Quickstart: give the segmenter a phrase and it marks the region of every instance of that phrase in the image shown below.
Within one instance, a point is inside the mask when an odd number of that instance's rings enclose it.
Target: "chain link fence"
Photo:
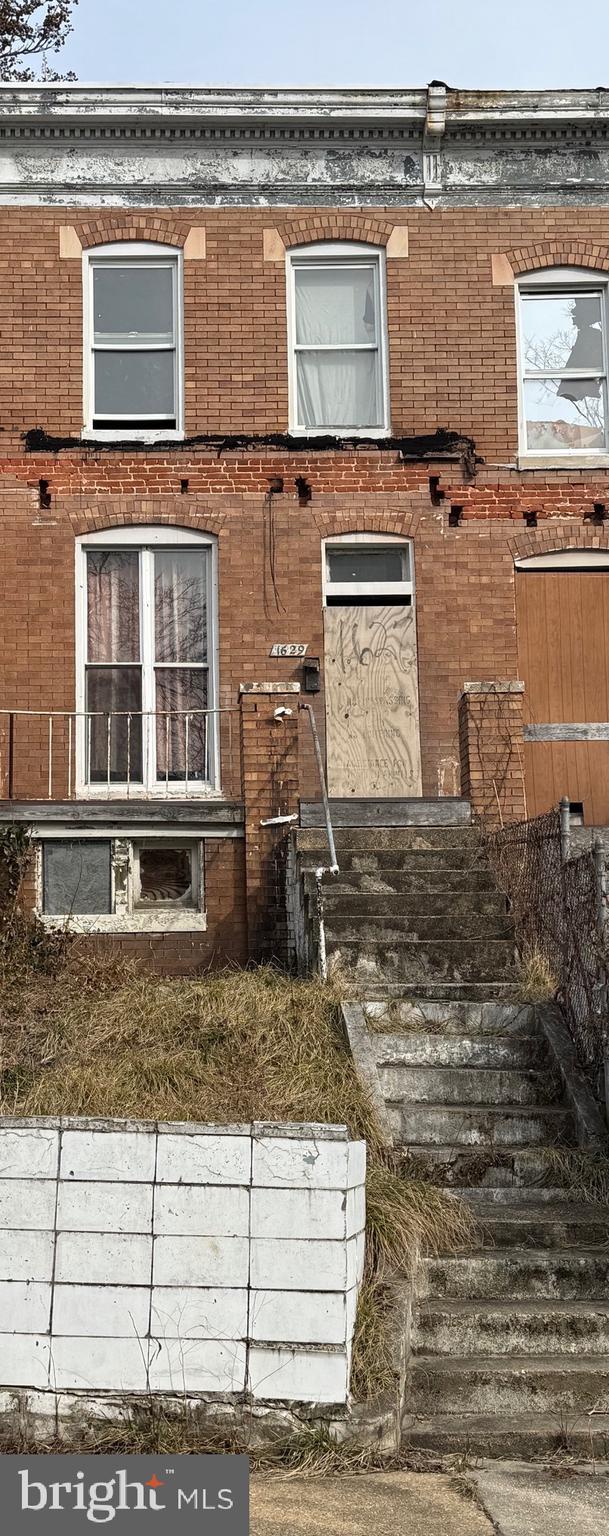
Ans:
[[[510,900],[523,962],[538,956],[544,957],[582,1063],[588,1070],[599,1098],[604,1098],[604,1061],[609,973],[604,862],[601,848],[569,857],[568,813],[556,810],[531,820],[507,825],[499,831],[483,832],[485,848],[499,885]]]

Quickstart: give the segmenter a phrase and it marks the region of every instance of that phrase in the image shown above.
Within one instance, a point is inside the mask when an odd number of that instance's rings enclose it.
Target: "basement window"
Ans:
[[[43,910],[46,915],[63,917],[110,913],[112,909],[111,841],[93,841],[72,839],[45,843],[43,853]]]
[[[166,843],[146,841],[134,846],[134,909],[142,911],[175,910],[194,909],[198,903],[198,861],[195,845],[188,842],[170,846]]]
[[[181,255],[162,246],[124,243],[85,253],[85,431],[111,438],[178,435],[182,429],[182,338]]]
[[[85,933],[135,933],[202,930],[206,927],[203,899],[203,843],[197,837],[147,837],[135,839],[118,835],[108,838],[47,838],[38,848],[38,913],[47,926]]]
[[[288,276],[290,364],[290,429],[294,434],[383,435],[389,431],[386,306],[384,253],[369,246],[327,243],[288,253]]]

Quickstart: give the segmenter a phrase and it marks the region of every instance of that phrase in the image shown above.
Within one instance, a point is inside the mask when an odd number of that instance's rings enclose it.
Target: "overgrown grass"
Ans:
[[[537,945],[524,949],[519,963],[518,996],[523,1003],[541,1003],[549,1001],[555,997],[558,987],[558,981],[544,952]]]
[[[609,1206],[609,1157],[601,1152],[593,1149],[583,1150],[555,1147],[548,1150],[546,1183],[568,1190],[571,1196],[585,1203],[590,1202]]]
[[[234,971],[193,980],[161,979],[147,974],[109,952],[97,958],[76,948],[60,950],[41,950],[27,969],[21,947],[14,956],[0,954],[0,1114],[16,1116],[78,1115],[208,1123],[233,1123],[257,1121],[346,1124],[352,1137],[366,1139],[368,1149],[366,1277],[358,1319],[354,1374],[358,1389],[370,1397],[387,1388],[393,1371],[386,1344],[387,1286],[398,1276],[407,1276],[417,1252],[455,1251],[467,1244],[473,1228],[469,1210],[423,1179],[405,1177],[397,1160],[386,1147],[369,1096],[356,1075],[340,1015],[341,982],[294,981],[269,968]]]

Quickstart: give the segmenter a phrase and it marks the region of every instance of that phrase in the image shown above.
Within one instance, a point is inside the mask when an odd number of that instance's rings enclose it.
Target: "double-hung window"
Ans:
[[[124,244],[85,253],[86,322],[85,327],[85,430],[114,436],[177,433],[182,429],[181,254],[159,246]]]
[[[609,450],[607,420],[607,284],[601,275],[552,269],[521,280],[518,287],[520,370],[520,451],[526,455],[605,455]]]
[[[79,669],[80,779],[82,787],[110,789],[138,788],[158,793],[216,787],[214,704],[214,551],[211,542],[181,530],[129,529],[83,539],[78,548],[81,660]]]
[[[384,253],[365,246],[314,245],[288,254],[289,333],[290,355],[290,430],[298,434],[333,433],[344,435],[382,435],[389,430],[387,371],[387,342]]]

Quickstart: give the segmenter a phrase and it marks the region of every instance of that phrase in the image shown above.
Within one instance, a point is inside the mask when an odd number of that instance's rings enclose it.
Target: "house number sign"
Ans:
[[[299,643],[274,643],[270,651],[270,657],[304,657],[308,649],[308,645]]]

